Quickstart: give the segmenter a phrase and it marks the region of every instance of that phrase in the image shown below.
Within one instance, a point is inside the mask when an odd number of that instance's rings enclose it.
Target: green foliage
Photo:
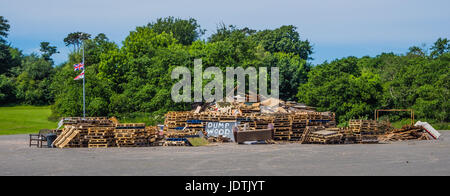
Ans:
[[[208,38],[209,43],[210,42],[214,42],[223,41],[229,39],[233,40],[232,36],[233,37],[239,36],[247,36],[252,35],[257,32],[254,30],[250,29],[247,27],[240,29],[233,25],[229,25],[227,26],[223,23],[221,23],[217,28],[215,33]]]
[[[15,50],[8,45],[6,39],[8,36],[8,32],[10,28],[10,24],[9,26],[8,21],[2,16],[0,16],[0,74],[8,74],[9,70],[14,67],[18,65],[18,63],[15,55],[16,55]]]
[[[300,58],[300,56],[289,53],[288,54],[279,52],[274,54],[268,55],[264,60],[264,65],[267,65],[269,67],[279,67],[280,73],[280,88],[279,90],[280,94],[280,98],[283,100],[294,101],[297,93],[296,88],[301,84],[306,83],[307,79],[307,75],[310,68],[307,64],[305,60]]]
[[[107,116],[109,113],[109,104],[112,93],[113,83],[106,79],[101,78],[99,75],[99,65],[98,63],[103,53],[118,48],[115,44],[108,41],[106,37],[99,35],[93,40],[86,40],[85,43],[86,54],[93,54],[85,60],[86,96],[86,111],[88,116]],[[51,92],[55,97],[55,101],[52,107],[55,116],[80,116],[82,113],[82,80],[75,81],[74,78],[81,72],[75,72],[72,65],[81,62],[83,56],[78,52],[74,52],[69,57],[69,61],[58,68],[53,78],[54,82],[50,85]]]
[[[82,43],[85,39],[86,40],[90,39],[91,35],[87,33],[79,32],[72,32],[74,33],[69,33],[65,39],[64,37],[64,41],[67,47],[68,46],[72,45],[74,47],[74,51],[79,51]]]
[[[5,44],[0,42],[0,74],[3,74],[9,72],[7,71],[13,67],[12,62],[12,57],[10,52],[10,48],[9,46]]]
[[[308,105],[315,106],[322,111],[332,111],[336,113],[338,119],[341,123],[352,118],[366,118],[373,115],[373,110],[379,106],[378,101],[381,97],[379,92],[382,91],[382,84],[379,76],[365,69],[359,67],[358,63],[359,59],[352,57],[334,61],[330,63],[326,63],[313,68],[309,74],[308,82],[299,86],[299,90],[297,96],[300,102],[304,102]]]
[[[286,92],[281,97],[291,100],[295,97],[298,84],[305,82],[309,68],[304,60],[298,54],[281,52],[273,53],[268,52],[250,37],[250,30],[233,30],[230,35],[209,42],[195,41],[190,45],[186,46],[178,40],[173,32],[159,31],[154,28],[161,28],[163,21],[160,20],[152,25],[137,28],[129,34],[123,43],[123,47],[119,48],[103,35],[85,41],[86,54],[86,83],[94,88],[108,89],[100,94],[92,92],[87,86],[87,96],[88,114],[93,115],[101,115],[116,116],[127,119],[138,114],[146,114],[159,115],[171,110],[182,110],[189,109],[191,105],[184,103],[174,103],[170,96],[171,86],[175,83],[171,79],[171,70],[178,66],[193,68],[193,59],[202,58],[204,68],[211,66],[216,66],[224,70],[230,66],[236,67],[261,66],[270,67],[279,65],[282,77],[281,85]],[[72,81],[73,75],[70,69],[71,64],[75,63],[79,55],[76,51],[70,56],[71,61],[56,74],[55,81],[52,86],[55,96],[55,104],[52,111],[59,115],[72,116],[81,114],[81,89],[77,81]],[[148,121],[156,124],[160,119]],[[98,71],[93,75],[92,70]]]
[[[6,41],[5,39],[8,35],[8,33],[10,26],[8,23],[8,20],[6,19],[2,16],[0,16],[0,43],[5,43]]]
[[[301,59],[309,60],[312,53],[312,47],[308,40],[302,41],[299,34],[296,30],[296,26],[289,25],[287,26],[283,26],[274,30],[266,30],[257,32],[253,37],[257,42],[263,46],[265,50],[273,53],[278,52],[293,53],[300,56]]]
[[[433,119],[437,122],[449,122],[448,112],[450,108],[449,97],[449,86],[450,52],[442,53],[436,58],[430,58],[417,47],[412,47],[406,56],[390,54],[382,54],[373,58],[367,57],[359,58],[349,57],[314,67],[309,74],[308,83],[299,86],[298,99],[321,110],[336,111],[340,123],[352,118],[371,117],[375,108],[411,108],[415,110],[416,118],[421,119]],[[395,120],[402,118],[401,113],[390,119]]]
[[[431,48],[432,51],[431,52],[430,56],[434,58],[439,56],[450,51],[450,40],[446,39],[448,38],[441,39],[443,38],[439,38],[434,44]]]
[[[51,58],[52,55],[58,53],[57,48],[56,46],[50,46],[50,43],[48,42],[41,42],[40,45],[40,50],[42,53],[42,58],[43,58],[48,61],[53,62]]]
[[[206,41],[200,40],[205,31],[200,26],[195,19],[190,18],[186,20],[172,17],[160,18],[146,26],[138,27],[127,36],[121,47],[107,38],[103,32],[91,39],[91,34],[78,32],[70,33],[64,40],[67,46],[75,47],[66,62],[54,67],[51,57],[58,49],[47,42],[41,42],[41,57],[35,54],[23,55],[21,51],[8,45],[5,39],[8,35],[9,26],[7,20],[0,16],[0,105],[20,104],[39,105],[52,105],[52,120],[62,116],[80,116],[82,112],[82,82],[73,80],[80,72],[73,71],[73,65],[82,61],[82,45],[85,50],[86,111],[88,116],[117,116],[124,122],[143,122],[154,124],[162,123],[164,113],[170,110],[190,110],[190,104],[173,102],[170,95],[171,88],[176,81],[171,80],[171,71],[178,66],[183,66],[193,70],[193,59],[202,58],[204,70],[212,65],[225,71],[226,67],[268,67],[278,67],[280,71],[280,98],[284,100],[298,100],[319,110],[336,112],[340,127],[346,125],[348,119],[355,118],[370,119],[377,108],[411,108],[415,110],[417,119],[426,119],[433,123],[440,123],[444,128],[449,120],[448,112],[450,108],[449,95],[450,47],[448,38],[439,38],[430,48],[411,46],[405,56],[386,52],[375,57],[348,57],[314,66],[310,66],[312,47],[308,40],[302,40],[296,27],[290,25],[270,30],[257,31],[246,27],[240,28],[222,23]],[[404,117],[401,113],[389,117],[394,121],[401,121]],[[205,86],[210,81],[202,81]]]
[[[198,39],[204,34],[206,30],[202,29],[195,19],[191,18],[186,20],[178,18],[170,17],[164,18],[158,18],[156,22],[149,23],[147,26],[148,27],[158,34],[164,33],[172,33],[173,37],[180,43],[184,45],[191,45],[194,41]]]
[[[16,96],[15,98],[16,92],[16,88],[12,79],[4,75],[0,75],[0,105],[3,105],[13,103],[16,101]]]
[[[21,103],[32,105],[50,105],[53,101],[53,96],[50,91],[49,86],[51,85],[53,72],[52,63],[47,61],[46,60],[35,55],[31,55],[25,57],[20,68],[20,75],[18,75],[15,82],[17,99]]]

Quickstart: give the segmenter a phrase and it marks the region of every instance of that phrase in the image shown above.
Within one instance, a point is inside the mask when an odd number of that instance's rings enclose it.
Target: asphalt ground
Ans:
[[[154,147],[132,148],[106,148],[92,149],[86,148],[56,149],[28,147],[28,135],[16,135],[0,136],[0,175],[30,175],[34,176],[49,175],[89,176],[94,175],[160,175],[168,176],[179,175],[195,176],[200,175],[215,176],[219,175],[232,176],[240,176],[244,175],[261,176],[336,175],[450,175],[450,131],[439,131],[443,134],[439,140],[425,141],[407,141],[384,144],[319,145],[309,145],[295,143],[266,145],[240,145],[231,143],[197,147]]]

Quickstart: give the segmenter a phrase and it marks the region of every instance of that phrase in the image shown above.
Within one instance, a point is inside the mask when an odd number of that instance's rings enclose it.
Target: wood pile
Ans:
[[[260,103],[255,103],[251,105],[249,105],[243,104],[239,106],[239,110],[241,114],[245,114],[258,113],[261,111],[260,108]]]
[[[359,143],[377,143],[380,141],[393,141],[413,139],[429,139],[428,135],[420,131],[406,127],[404,129],[394,130],[389,123],[379,122],[372,120],[349,120],[349,127],[336,129],[335,114],[330,112],[315,112],[307,111],[284,113],[265,114],[256,112],[255,105],[240,106],[246,110],[233,115],[229,113],[225,113],[214,111],[200,112],[196,113],[192,112],[169,112],[166,116],[166,124],[172,135],[180,134],[178,137],[183,137],[190,134],[190,131],[201,131],[205,134],[204,128],[207,122],[215,122],[227,120],[239,121],[242,124],[247,124],[247,128],[250,130],[268,129],[270,123],[274,130],[273,135],[275,140],[282,141],[299,141],[302,143],[322,143],[326,144],[335,143],[342,143],[346,144]],[[322,132],[314,133],[322,130],[327,130]],[[213,138],[210,140],[217,140],[217,138]],[[170,125],[183,126],[177,127]]]
[[[186,125],[186,121],[188,120],[188,116],[189,116],[191,112],[168,112],[165,116],[165,122],[164,122],[166,129],[171,130],[175,130],[180,128],[178,127],[183,127],[183,129]]]
[[[416,126],[406,125],[399,129],[395,129],[386,133],[386,134],[379,136],[379,140],[384,142],[391,141],[415,140],[430,140],[431,138],[427,132],[420,126]]]
[[[191,146],[190,142],[186,139],[188,138],[168,138],[166,139],[165,139],[163,144],[161,145],[164,146]]]
[[[88,147],[91,148],[102,148],[111,147],[115,145],[114,140],[114,136],[113,131],[114,133],[114,128],[112,127],[92,127],[88,129],[88,133],[85,137],[88,141]]]
[[[288,141],[291,139],[292,129],[292,124],[288,115],[277,115],[273,117],[272,122],[274,132],[273,136],[274,140],[284,140]]]
[[[352,137],[353,138],[355,143],[378,143],[378,135],[382,133],[383,133],[383,131],[379,129],[378,122],[373,120],[350,120],[349,123],[349,129],[353,134],[354,138]]]
[[[306,118],[308,121],[308,126],[316,126],[335,127],[336,125],[335,118],[335,114],[330,112],[306,112],[307,117]]]
[[[249,124],[251,128],[258,129],[267,129],[269,124],[273,122],[273,120],[272,116],[262,115],[261,116],[257,116],[251,117],[251,122]]]
[[[159,138],[157,127],[146,127],[144,123],[128,124],[119,124],[116,118],[112,118],[112,120],[102,117],[88,117],[84,118],[78,117],[69,117],[67,118],[63,118],[63,123],[64,127],[53,143],[57,148],[79,148],[83,147],[96,148],[119,147],[140,147],[153,145]]]
[[[307,143],[316,144],[340,144],[342,140],[343,135],[341,134],[337,131],[328,130],[324,129],[326,130],[322,130],[310,133],[308,137]]]
[[[343,136],[342,141],[343,144],[353,144],[357,142],[356,140],[356,136],[352,130],[353,129],[349,129],[349,127],[344,127],[339,129],[339,134],[340,132]]]
[[[300,142],[300,143],[305,144],[309,142],[309,138],[310,134],[311,133],[321,130],[322,130],[326,127],[318,126],[307,126],[302,134],[302,136]]]
[[[299,113],[297,114],[291,115],[290,118],[292,129],[291,140],[297,141],[301,140],[303,134],[309,122],[307,113]]]
[[[115,127],[114,131],[114,135],[115,143],[117,147],[142,147],[149,146],[149,142],[148,138],[149,136],[145,128],[145,124],[141,123],[136,123],[138,124],[119,124]]]
[[[163,145],[161,146],[186,146],[186,142],[182,140],[178,140],[180,141],[164,141]]]
[[[194,136],[198,135],[199,132],[197,131],[193,131],[189,130],[185,131],[181,130],[182,131],[168,131],[164,133],[165,138],[185,138]]]
[[[68,117],[62,119],[64,128],[63,128],[61,133],[58,133],[58,137],[53,143],[56,147],[61,148],[69,147],[70,148],[74,148],[89,147],[89,140],[85,137],[88,136],[90,128],[100,127],[101,128],[114,127],[114,123],[110,120],[105,117],[88,117],[84,118],[78,117]]]
[[[192,111],[185,111],[181,112],[168,112],[165,116],[165,130],[167,133],[180,132],[182,133],[192,131],[204,131],[205,129],[206,123],[210,122],[229,121],[237,121],[243,124],[248,123],[249,128],[258,129],[267,129],[269,124],[272,124],[274,129],[274,139],[286,141],[294,140],[299,141],[307,125],[308,126],[316,126],[335,127],[335,117],[334,113],[328,112],[300,112],[284,113],[264,114],[256,112],[243,112],[234,114],[211,111],[202,112]],[[256,107],[256,104],[249,106],[242,106],[248,109]],[[250,109],[246,111],[251,111]]]

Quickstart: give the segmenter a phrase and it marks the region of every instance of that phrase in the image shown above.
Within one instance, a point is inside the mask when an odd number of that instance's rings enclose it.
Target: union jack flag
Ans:
[[[84,69],[82,73],[81,73],[76,77],[73,79],[76,80],[83,79],[84,77]]]
[[[83,70],[84,70],[84,63],[78,63],[80,64],[76,64],[72,65],[74,66],[74,71]]]

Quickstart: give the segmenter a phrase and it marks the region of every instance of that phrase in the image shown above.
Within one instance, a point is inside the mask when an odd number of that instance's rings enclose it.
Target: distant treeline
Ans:
[[[171,87],[176,81],[171,80],[171,70],[178,66],[185,66],[193,69],[194,59],[202,58],[203,68],[215,66],[225,70],[225,67],[280,67],[280,99],[303,102],[320,110],[336,112],[339,122],[344,122],[351,118],[372,118],[374,109],[381,108],[412,108],[416,110],[416,117],[435,120],[441,122],[448,122],[449,118],[447,113],[450,107],[449,96],[450,40],[440,38],[429,48],[412,46],[407,54],[384,53],[375,57],[348,57],[314,66],[310,62],[313,49],[309,41],[301,37],[296,28],[291,25],[269,30],[258,31],[247,28],[238,28],[232,25],[221,24],[213,34],[205,40],[200,39],[205,32],[195,19],[181,19],[172,17],[162,18],[131,31],[121,47],[107,38],[105,34],[99,34],[94,37],[87,33],[75,32],[68,35],[64,40],[67,46],[73,48],[66,62],[55,66],[51,57],[58,49],[47,42],[41,42],[41,54],[23,55],[20,50],[11,46],[7,41],[9,27],[7,19],[0,17],[0,105],[22,104],[33,105],[52,105],[53,117],[68,116],[80,116],[82,112],[82,82],[72,80],[80,73],[73,70],[73,65],[82,61],[82,43],[84,43],[86,59],[86,110],[88,116],[118,116],[124,118],[142,115],[160,116],[169,110],[190,110],[190,104],[173,102],[171,98]]]

